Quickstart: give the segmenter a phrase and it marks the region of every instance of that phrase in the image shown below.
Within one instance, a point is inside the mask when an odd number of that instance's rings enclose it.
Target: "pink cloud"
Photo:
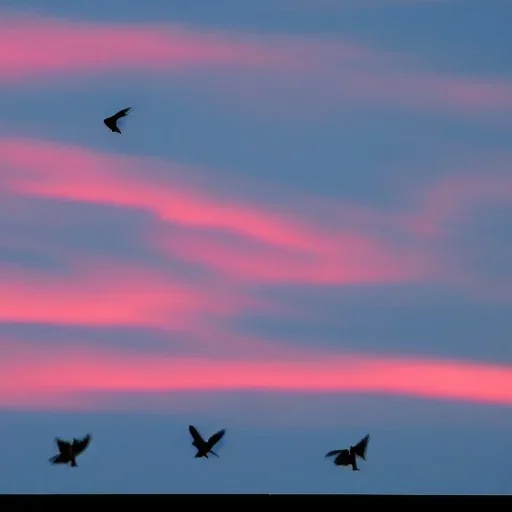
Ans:
[[[224,241],[193,233],[177,239],[167,232],[156,235],[153,239],[153,243],[171,257],[198,263],[217,270],[233,278],[260,282],[283,283],[302,283],[332,285],[371,284],[414,281],[434,276],[434,266],[427,255],[417,251],[405,249],[392,249],[382,242],[365,235],[332,233],[332,241],[338,245],[331,249],[323,251],[319,248],[311,247],[309,251],[297,252],[289,252],[262,245],[255,247],[242,241]]]
[[[328,111],[356,103],[367,105],[396,105],[408,108],[439,108],[474,113],[488,110],[501,112],[512,108],[512,84],[508,81],[492,81],[419,70],[422,65],[409,55],[375,50],[353,43],[332,38],[310,38],[279,35],[238,33],[206,29],[197,30],[159,23],[120,24],[76,21],[54,18],[14,14],[6,12],[0,22],[0,81],[11,83],[39,77],[46,79],[55,76],[137,70],[146,70],[171,72],[203,69],[214,72],[201,75],[199,82],[186,83],[188,88],[197,86],[224,96],[227,101],[240,100],[240,105],[260,113],[289,107],[289,113],[298,114],[297,105],[313,107],[315,113]]]
[[[316,234],[313,228],[307,229],[290,219],[276,217],[262,209],[252,208],[245,202],[212,197],[212,195],[199,190],[193,190],[182,184],[174,186],[157,182],[151,183],[146,174],[144,178],[130,174],[129,170],[135,168],[142,169],[151,163],[150,159],[145,160],[98,153],[76,146],[67,146],[51,142],[10,138],[0,141],[1,156],[2,162],[18,172],[5,176],[4,183],[11,190],[39,196],[67,199],[75,201],[114,205],[148,210],[163,220],[191,227],[202,227],[225,230],[279,246],[300,249],[323,241]],[[74,169],[73,174],[68,171]]]
[[[159,169],[163,164],[154,161],[95,153],[84,148],[60,145],[48,142],[22,139],[0,139],[0,161],[12,171],[4,176],[4,187],[13,192],[41,197],[110,205],[146,210],[165,223],[178,225],[186,229],[177,239],[163,234],[165,230],[156,230],[150,241],[170,255],[209,267],[238,278],[243,277],[253,280],[345,284],[380,282],[397,282],[421,280],[436,273],[436,263],[419,251],[401,249],[386,245],[385,241],[363,232],[326,228],[299,212],[300,208],[286,214],[255,204],[250,201],[219,196],[196,187],[184,185],[182,180],[170,181],[151,179],[151,167]],[[240,236],[246,241],[222,241],[217,235],[224,233]],[[206,229],[210,236],[198,234],[196,228]]]
[[[421,190],[408,191],[402,202],[408,207],[385,212],[346,203],[299,196],[287,191],[287,212],[254,201],[217,193],[214,189],[207,190],[194,169],[182,169],[177,165],[153,159],[117,156],[47,141],[15,138],[0,139],[0,163],[9,171],[3,175],[3,187],[9,192],[29,196],[122,207],[151,213],[156,220],[140,242],[170,258],[201,266],[217,277],[233,284],[245,281],[254,283],[344,285],[422,282],[437,282],[464,289],[508,300],[506,286],[500,291],[497,283],[488,282],[473,269],[463,268],[458,261],[456,247],[446,247],[447,237],[474,207],[485,201],[510,201],[512,187],[507,175],[488,171],[485,180],[473,169],[471,175],[456,173]]]
[[[356,393],[401,395],[502,405],[512,405],[512,367],[507,365],[490,365],[466,363],[454,360],[429,360],[398,358],[379,358],[356,355],[300,358],[291,356],[270,361],[255,357],[250,360],[210,360],[198,358],[168,357],[149,355],[140,355],[82,348],[60,348],[56,351],[46,347],[28,347],[5,341],[1,343],[3,356],[0,362],[0,406],[29,407],[89,392],[148,392],[238,390],[255,390],[268,392],[329,393],[347,394]],[[75,407],[80,408],[78,399]]]
[[[197,29],[162,23],[136,23],[132,24],[89,22],[4,12],[0,24],[0,81],[17,81],[39,76],[46,77],[50,74],[103,72],[134,69],[143,69],[168,72],[201,68],[208,68],[212,66],[257,69],[299,69],[315,67],[319,59],[371,59],[374,55],[370,51],[352,44],[334,44],[327,42],[309,42],[300,38],[273,36],[261,37],[254,35],[202,28]]]
[[[82,261],[75,264],[71,275],[49,275],[42,272],[0,267],[0,274],[3,286],[0,292],[0,321],[49,323],[70,325],[103,326],[111,325],[142,326],[187,330],[209,316],[227,317],[261,308],[268,311],[269,306],[258,300],[246,297],[241,293],[216,286],[212,288],[187,283],[158,272],[120,262],[92,262]]]

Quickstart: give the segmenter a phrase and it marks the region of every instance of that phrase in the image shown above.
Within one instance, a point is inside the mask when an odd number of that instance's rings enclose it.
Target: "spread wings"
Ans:
[[[195,427],[191,425],[189,425],[189,431],[194,440],[193,444],[197,446],[198,445],[204,444],[205,442]]]
[[[351,447],[350,451],[364,460],[365,460],[366,450],[368,445],[369,439],[369,434],[368,434],[360,441],[354,446]]]
[[[211,448],[220,441],[225,434],[225,429],[222,429],[214,434],[209,438],[207,442],[210,447]]]
[[[81,453],[86,449],[89,444],[91,440],[91,435],[87,434],[84,438],[80,440],[75,438],[74,437],[73,442],[71,446],[73,451],[74,455],[77,455]]]
[[[68,452],[71,446],[69,442],[64,441],[58,438],[56,438],[55,441],[58,447],[60,453],[63,453]]]
[[[118,112],[111,117],[111,118],[113,121],[117,121],[118,119],[127,115],[132,109],[133,108],[129,107],[124,109],[123,109]]]

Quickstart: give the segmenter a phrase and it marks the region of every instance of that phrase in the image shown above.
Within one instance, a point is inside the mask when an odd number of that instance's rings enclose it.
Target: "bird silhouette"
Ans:
[[[78,467],[76,461],[76,457],[82,453],[88,446],[91,440],[91,435],[87,434],[83,439],[79,439],[73,438],[72,443],[56,438],[55,440],[60,453],[49,459],[52,464],[64,464],[71,463],[71,467]]]
[[[197,449],[197,454],[196,452],[195,458],[199,458],[203,457],[208,458],[208,452],[215,456],[219,457],[217,453],[214,452],[212,448],[221,440],[225,433],[225,429],[220,430],[214,434],[206,441],[203,439],[195,427],[189,424],[189,431],[193,439],[192,445]]]
[[[120,134],[121,134],[121,131],[117,125],[118,120],[126,115],[133,109],[130,107],[123,109],[118,112],[112,116],[105,119],[104,118],[104,123],[112,132],[116,132]]]
[[[364,460],[365,460],[366,450],[368,445],[369,439],[369,435],[367,435],[356,444],[348,449],[338,450],[333,450],[327,453],[326,457],[337,455],[334,460],[334,464],[338,466],[347,466],[351,465],[353,471],[359,471],[357,464],[356,456],[358,456]]]

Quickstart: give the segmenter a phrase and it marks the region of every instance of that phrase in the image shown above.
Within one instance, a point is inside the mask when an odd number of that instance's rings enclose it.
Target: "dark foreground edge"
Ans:
[[[443,506],[452,507],[456,506],[503,507],[510,509],[512,502],[512,495],[395,495],[315,494],[279,494],[240,494],[236,495],[180,494],[96,494],[28,495],[0,494],[0,504],[1,510],[9,510],[24,506],[71,506],[74,512],[82,508],[91,510],[93,506],[120,507],[136,507],[147,508],[153,505],[161,507],[166,502],[171,506],[177,504],[176,499],[185,497],[187,509],[195,504],[207,506],[211,509],[213,505],[218,504],[224,507],[237,507],[258,504],[282,506],[288,503],[291,507],[295,501],[297,506],[320,501],[327,506],[331,504],[344,507],[357,506],[402,506],[406,507],[419,506]]]

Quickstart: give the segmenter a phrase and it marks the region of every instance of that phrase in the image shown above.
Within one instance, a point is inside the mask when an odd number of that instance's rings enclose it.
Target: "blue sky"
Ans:
[[[512,425],[512,347],[510,343],[512,229],[511,125],[510,2],[374,0],[280,0],[171,3],[153,0],[96,2],[0,0],[0,89],[0,276],[4,284],[0,300],[0,435],[5,440],[1,492],[219,492],[510,493],[509,431]],[[93,433],[93,442],[74,469],[49,466],[56,436],[70,438]],[[356,441],[370,432],[368,459],[357,472],[335,467],[323,454]],[[218,460],[196,460],[187,429],[192,422],[206,435],[227,428]],[[101,119],[128,105],[134,109],[121,123],[122,136],[108,132]]]

